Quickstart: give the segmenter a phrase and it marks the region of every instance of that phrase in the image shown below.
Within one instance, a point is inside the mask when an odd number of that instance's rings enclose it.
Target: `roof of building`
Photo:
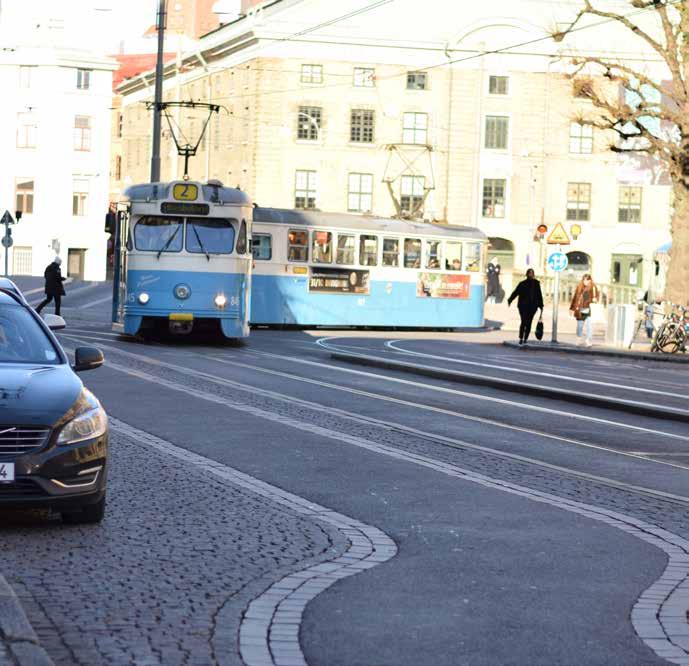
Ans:
[[[487,240],[485,234],[477,228],[464,226],[439,224],[435,223],[386,218],[370,215],[360,215],[341,213],[256,207],[253,212],[253,218],[255,222],[260,222],[290,225],[300,225],[312,227],[328,227],[375,231],[402,234],[415,234],[441,236],[455,239],[459,237],[475,239],[479,241]]]
[[[118,70],[113,74],[113,91],[124,81],[132,78],[137,75],[155,68],[156,64],[156,53],[150,54],[118,54],[111,57],[116,59],[120,66]],[[175,55],[171,53],[164,53],[164,63],[174,59]]]

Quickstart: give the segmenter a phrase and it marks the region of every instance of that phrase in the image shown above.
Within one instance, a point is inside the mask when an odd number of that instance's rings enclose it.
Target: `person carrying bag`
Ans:
[[[591,305],[599,300],[600,291],[593,281],[590,274],[584,274],[581,281],[577,286],[570,305],[570,310],[577,321],[577,344],[582,344],[582,338],[585,331],[586,338],[584,343],[586,347],[592,346],[592,331]]]

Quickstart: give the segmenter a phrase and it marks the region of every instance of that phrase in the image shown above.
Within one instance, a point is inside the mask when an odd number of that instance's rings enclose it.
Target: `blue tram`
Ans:
[[[484,323],[484,260],[487,238],[479,229],[356,215],[256,207],[253,212],[253,249],[254,263],[251,312],[251,325],[312,327],[347,326],[430,328],[481,327]]]
[[[189,181],[135,185],[127,189],[117,220],[113,309],[113,329],[132,335],[163,328],[173,333],[186,334],[197,328],[212,328],[229,338],[241,338],[249,335],[249,310],[252,263],[250,249],[252,206],[250,199],[240,190],[223,187],[217,180],[205,184]]]

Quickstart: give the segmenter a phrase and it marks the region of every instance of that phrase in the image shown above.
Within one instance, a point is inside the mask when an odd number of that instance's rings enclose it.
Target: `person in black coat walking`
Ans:
[[[56,256],[53,262],[47,266],[44,272],[45,282],[45,290],[46,298],[40,303],[36,309],[39,314],[43,308],[54,299],[55,305],[55,314],[59,316],[61,307],[61,299],[65,292],[63,284],[66,278],[62,277],[60,266],[62,262],[60,257]]]
[[[542,293],[539,281],[535,279],[535,274],[533,269],[528,269],[526,275],[526,279],[519,283],[507,301],[510,306],[513,300],[518,299],[517,305],[519,310],[521,321],[519,333],[519,344],[525,344],[531,331],[533,319],[538,309],[542,311],[544,306]]]

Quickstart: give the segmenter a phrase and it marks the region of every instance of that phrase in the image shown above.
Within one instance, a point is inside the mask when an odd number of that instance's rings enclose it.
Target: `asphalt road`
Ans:
[[[121,339],[109,330],[107,292],[103,286],[75,285],[65,302],[64,346],[96,345],[104,349],[108,363],[99,370],[81,375],[114,419],[109,513],[102,527],[67,529],[45,515],[4,520],[2,527],[3,573],[17,592],[43,644],[56,663],[238,664],[387,665],[408,664],[639,664],[682,663],[682,629],[689,635],[683,554],[674,553],[689,537],[689,428],[683,424],[499,390],[459,384],[332,361],[330,351],[341,349],[556,385],[687,408],[686,366],[522,353],[502,347],[496,334],[254,331],[246,343],[235,345],[188,339],[143,344]],[[292,628],[269,619],[272,661],[260,661],[261,632],[252,643],[238,640],[252,612],[246,609],[287,575],[340,557],[353,558],[357,549],[352,533],[294,510],[279,500],[282,492],[378,530],[395,542],[396,554],[352,576],[332,578],[319,594],[304,595],[305,610],[288,618]],[[268,484],[266,494],[206,477],[208,473],[244,475]],[[666,603],[675,613],[660,632],[655,626]],[[670,570],[673,583],[656,582]]]

